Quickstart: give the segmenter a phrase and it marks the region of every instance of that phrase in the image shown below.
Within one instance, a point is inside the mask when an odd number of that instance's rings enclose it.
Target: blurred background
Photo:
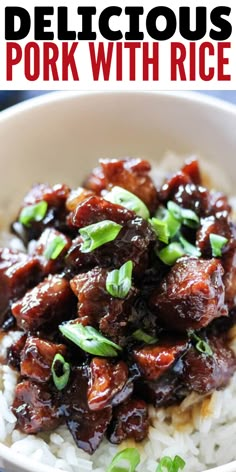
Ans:
[[[50,93],[52,92],[34,91],[0,91],[0,111],[8,107],[27,99],[46,93]],[[232,103],[236,104],[236,91],[230,91],[224,90],[226,91],[203,91],[203,93],[220,98]]]

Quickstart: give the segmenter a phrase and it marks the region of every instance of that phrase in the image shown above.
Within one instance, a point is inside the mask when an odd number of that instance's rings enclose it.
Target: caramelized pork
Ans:
[[[5,332],[16,324],[22,335],[8,350],[8,363],[20,373],[12,409],[17,419],[16,427],[28,435],[52,431],[61,424],[67,426],[77,446],[92,455],[106,436],[114,445],[126,440],[141,441],[147,437],[149,428],[148,403],[157,408],[178,404],[191,392],[204,395],[225,387],[236,370],[236,356],[229,346],[229,330],[235,325],[236,289],[236,227],[232,220],[230,204],[226,196],[204,187],[198,162],[194,157],[157,189],[150,175],[150,164],[145,160],[135,159],[101,159],[100,166],[93,170],[84,186],[71,191],[66,185],[37,184],[27,194],[12,228],[24,240],[26,253],[0,248],[0,322]],[[108,220],[120,225],[119,233],[107,238],[103,225],[98,224]],[[112,203],[107,194],[115,187],[119,187],[120,205]],[[34,206],[43,202],[43,213],[38,215]]]
[[[167,327],[172,331],[184,331],[188,329],[198,329],[208,325],[214,319],[228,314],[227,306],[225,304],[225,291],[222,278],[223,274],[223,269],[219,261],[215,259],[208,260],[198,259],[191,257],[180,259],[173,267],[154,292],[151,299],[151,304],[156,313],[158,320],[163,326]]]

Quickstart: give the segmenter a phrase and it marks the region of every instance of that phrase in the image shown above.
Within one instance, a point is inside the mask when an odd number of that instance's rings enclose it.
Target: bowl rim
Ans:
[[[171,99],[177,102],[204,106],[216,111],[220,110],[232,115],[236,118],[236,105],[230,103],[218,98],[196,91],[148,91],[112,91],[46,91],[45,94],[23,101],[0,112],[0,127],[13,118],[26,113],[49,106],[54,103],[59,103],[69,101],[75,98],[93,96],[98,97],[107,95],[114,96],[132,96],[143,97],[147,95],[160,96],[167,100]],[[29,457],[20,454],[14,451],[2,443],[0,443],[0,466],[2,459],[13,465],[22,467],[27,472],[63,472],[51,466],[37,462],[32,462]],[[236,460],[227,464],[208,469],[203,472],[234,472],[236,469]]]
[[[101,91],[46,91],[45,94],[30,98],[16,104],[0,112],[0,125],[3,123],[20,114],[25,113],[33,109],[43,108],[45,106],[53,104],[53,103],[69,101],[75,98],[95,96],[95,97],[108,96],[131,96],[144,97],[148,95],[157,97],[158,96],[168,99],[172,99],[180,103],[182,102],[189,103],[194,103],[194,105],[202,105],[208,108],[219,110],[235,115],[236,115],[236,104],[228,102],[220,98],[204,94],[200,91],[115,91]]]

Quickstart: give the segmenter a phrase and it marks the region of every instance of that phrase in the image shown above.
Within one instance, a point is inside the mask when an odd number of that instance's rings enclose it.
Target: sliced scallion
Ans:
[[[149,211],[146,205],[137,196],[121,187],[117,186],[116,186],[111,189],[111,191],[104,196],[105,197],[103,198],[112,203],[121,205],[130,210],[134,211],[137,215],[142,217],[144,219],[148,219],[150,215]]]
[[[23,208],[20,214],[19,218],[19,222],[28,227],[30,226],[32,222],[37,222],[42,221],[46,214],[47,213],[48,205],[46,201],[40,201],[40,202],[33,205],[29,205]]]
[[[106,470],[106,472],[135,472],[136,468],[140,462],[140,455],[139,451],[135,448],[127,448],[117,453],[113,459],[111,463]]]
[[[222,255],[222,251],[223,247],[227,244],[228,240],[228,239],[222,236],[212,233],[211,233],[209,238],[210,240],[210,241],[212,252],[213,257],[221,257]]]
[[[119,346],[100,334],[97,330],[90,326],[84,326],[79,323],[70,323],[70,322],[59,326],[61,333],[67,338],[83,350],[93,355],[104,357],[113,357],[117,356],[117,352],[122,350]]]
[[[209,356],[213,356],[213,352],[209,344],[201,338],[194,332],[192,332],[191,336],[194,341],[196,341],[195,347],[199,352]]]
[[[66,245],[66,240],[61,236],[57,236],[49,243],[44,252],[44,257],[49,260],[55,260],[61,253],[65,247]]]
[[[169,211],[177,221],[181,222],[180,223],[192,228],[197,228],[199,225],[200,221],[198,216],[193,210],[187,209],[182,208],[174,202],[170,200],[167,204],[167,207]]]
[[[106,289],[108,293],[114,297],[122,299],[126,297],[130,290],[132,283],[132,273],[133,265],[132,261],[128,261],[119,268],[121,269],[116,269],[108,273],[106,281]]]
[[[132,335],[132,337],[139,341],[142,341],[147,344],[153,344],[157,342],[158,340],[158,339],[148,334],[141,329],[137,329]]]
[[[64,358],[61,354],[57,353],[54,358],[53,361],[51,369],[54,384],[59,391],[65,388],[68,382],[70,374],[70,364],[66,362]],[[58,372],[59,368],[62,372],[62,375],[58,375]]]
[[[150,223],[156,235],[158,240],[166,244],[168,244],[170,235],[167,222],[154,217],[150,219],[149,218],[149,223]]]
[[[185,255],[185,252],[183,248],[180,243],[176,242],[172,242],[167,246],[160,250],[157,254],[161,261],[165,264],[170,266],[174,265],[176,261],[180,258]]]
[[[158,220],[163,221],[167,225],[169,236],[169,238],[173,238],[178,232],[181,226],[181,223],[164,207],[160,206],[157,211],[155,215],[155,216]]]
[[[156,472],[178,472],[181,470],[183,470],[186,464],[185,462],[180,456],[176,455],[173,460],[172,458],[168,456],[164,456],[160,461],[157,467]]]
[[[106,220],[96,223],[80,229],[79,232],[83,239],[83,243],[81,247],[81,252],[88,253],[105,244],[114,240],[118,235],[122,228],[122,226],[112,221],[108,220]]]
[[[196,257],[201,257],[201,251],[195,246],[190,243],[181,235],[179,235],[179,241],[181,244],[185,253],[185,254]]]

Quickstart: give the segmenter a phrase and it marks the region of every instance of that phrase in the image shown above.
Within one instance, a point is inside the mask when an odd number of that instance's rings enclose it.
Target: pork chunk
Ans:
[[[10,302],[18,298],[23,296],[25,292],[41,279],[41,273],[40,266],[36,258],[28,256],[25,253],[10,249],[5,248],[0,250],[0,290],[1,294],[0,299],[0,318],[3,322],[4,315],[9,306]]]
[[[88,393],[88,405],[91,410],[95,411],[100,410],[111,404],[114,397],[122,391],[128,379],[128,368],[125,362],[121,361],[114,364],[110,361],[108,359],[94,358],[90,365],[91,372],[91,376]]]
[[[156,345],[147,345],[141,348],[134,349],[134,359],[139,367],[144,378],[148,380],[157,380],[166,371],[171,368],[176,361],[186,350],[188,346],[188,342],[185,340],[168,341],[160,342]]]
[[[74,377],[71,384],[68,388],[64,395],[63,401],[64,403],[64,414],[66,417],[67,426],[73,437],[77,446],[86,452],[92,454],[97,449],[105,434],[109,423],[111,419],[111,415],[112,411],[110,405],[106,408],[96,411],[90,410],[87,400],[88,384],[88,372],[86,368],[79,367],[75,369],[73,373]]]
[[[17,426],[24,434],[33,434],[45,431],[53,430],[58,427],[61,422],[61,419],[59,415],[58,408],[54,405],[51,393],[49,391],[45,386],[26,380],[16,385],[15,395],[12,410],[17,419]]]
[[[119,205],[111,203],[100,197],[96,196],[92,196],[87,199],[83,201],[76,207],[74,211],[70,213],[67,220],[70,225],[80,228],[96,223],[106,220],[110,220],[115,222],[121,225],[123,225],[129,220],[135,217],[134,212],[123,207]]]
[[[103,159],[100,160],[101,167],[95,169],[88,178],[85,184],[86,187],[99,195],[103,189],[109,189],[114,186],[119,186],[131,192],[141,199],[148,207],[153,212],[157,206],[157,191],[149,173],[151,169],[150,164],[144,160],[134,158],[132,159],[111,159],[113,160]]]
[[[35,246],[33,253],[33,256],[38,258],[39,263],[41,268],[44,275],[53,274],[62,271],[64,264],[64,259],[67,252],[71,245],[71,240],[66,236],[62,233],[58,231],[53,228],[46,228],[41,235]],[[50,256],[49,252],[47,256],[47,251],[53,247],[53,243],[57,240],[61,241],[64,246],[60,253],[56,258]]]
[[[142,400],[131,398],[114,409],[113,414],[111,425],[109,426],[108,435],[109,440],[114,444],[120,444],[123,440],[128,439],[133,439],[138,442],[143,440],[147,436],[149,427],[148,410],[146,403]]]
[[[56,344],[36,337],[30,336],[27,340],[23,349],[21,353],[21,361],[20,368],[22,377],[27,377],[38,382],[46,382],[50,379],[51,375],[51,368],[53,360],[56,354],[60,354],[65,357],[66,351],[66,347],[61,344]]]
[[[79,237],[73,240],[71,247],[66,258],[66,264],[67,270],[75,275],[85,269],[87,270],[96,266],[111,268],[118,268],[123,264],[129,260],[132,260],[134,267],[134,274],[140,277],[145,269],[147,268],[151,251],[154,246],[156,239],[154,232],[148,223],[140,217],[136,217],[126,222],[115,240],[111,242],[107,243],[100,247],[89,253],[83,253],[81,249],[83,242],[82,237]]]
[[[201,394],[205,394],[217,389],[225,387],[236,369],[236,358],[232,350],[227,347],[222,339],[214,337],[209,339],[209,344],[213,352],[213,355],[207,355],[200,352],[194,347],[191,348],[183,359],[184,368],[183,373],[183,381],[190,391],[194,391]]]
[[[204,260],[191,257],[183,257],[173,267],[154,292],[151,298],[151,305],[157,316],[158,322],[172,331],[184,331],[188,329],[198,329],[206,326],[214,319],[228,314],[227,308],[225,304],[225,292],[222,278],[223,274],[223,269],[220,263],[217,259]]]
[[[67,211],[65,205],[67,199],[70,191],[69,186],[58,184],[51,187],[47,184],[35,184],[25,197],[17,219],[12,225],[13,230],[23,241],[26,245],[31,239],[38,239],[42,232],[47,227],[54,227],[55,229],[69,231],[65,224]],[[46,216],[40,221],[32,221],[27,227],[19,222],[19,217],[22,209],[28,206],[36,204],[44,200],[48,206]]]
[[[75,304],[75,298],[70,288],[69,282],[66,279],[56,275],[50,276],[34,288],[26,293],[24,297],[12,305],[12,312],[16,320],[19,327],[34,333],[40,327],[49,324],[54,325],[65,319],[71,319],[72,317]]]
[[[134,321],[136,312],[132,306],[132,302],[137,291],[133,288],[131,288],[130,292],[124,299],[114,298],[106,291],[106,279],[109,272],[105,269],[96,267],[90,271],[75,276],[70,282],[71,287],[74,293],[78,298],[78,315],[83,325],[90,325],[101,330],[103,334],[109,336],[109,338],[116,342],[120,343],[120,337],[124,336],[127,331],[128,325]]]

